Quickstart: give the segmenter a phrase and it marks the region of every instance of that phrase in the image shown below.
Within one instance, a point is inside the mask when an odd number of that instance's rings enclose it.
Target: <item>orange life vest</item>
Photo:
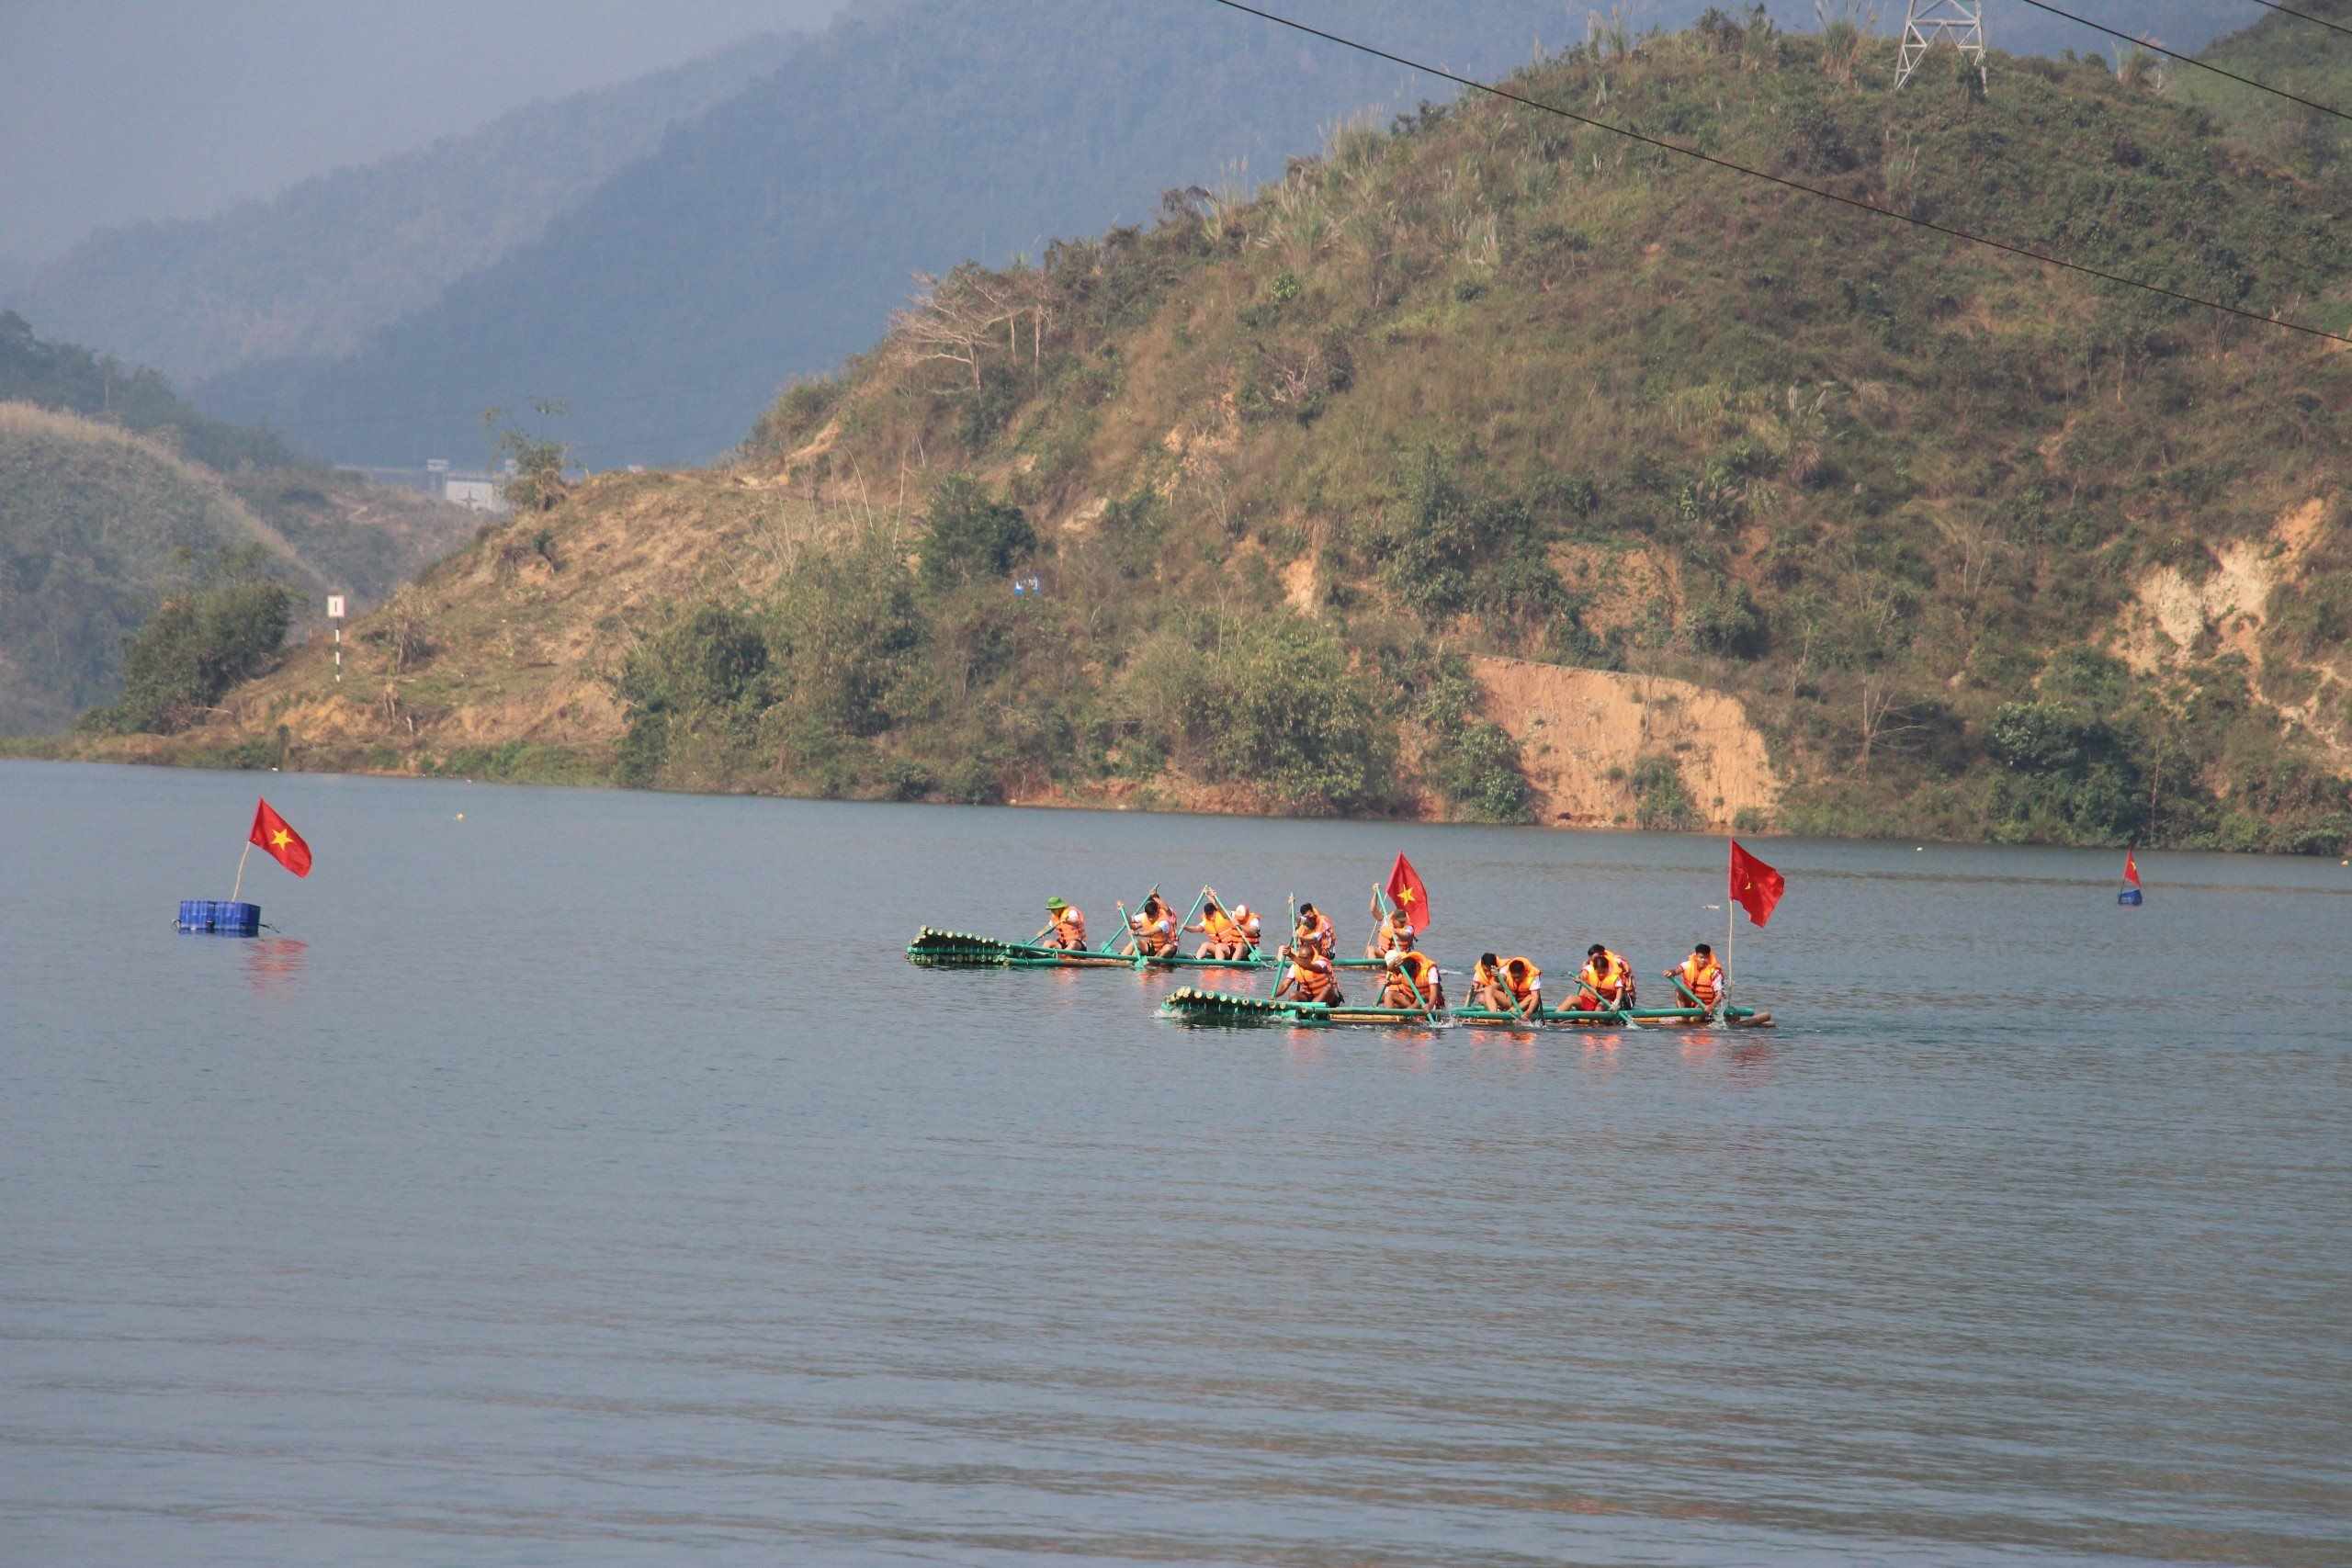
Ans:
[[[1204,909],[1203,923],[1207,940],[1220,944],[1241,940],[1241,934],[1238,927],[1222,910],[1213,908]]]
[[[1396,968],[1391,971],[1385,987],[1393,997],[1391,1005],[1401,1006],[1426,1005],[1432,1008],[1443,1005],[1439,965],[1418,950],[1406,953]],[[1418,1003],[1413,994],[1417,988],[1419,997]]]
[[[1500,977],[1515,998],[1522,1002],[1538,988],[1542,971],[1525,957],[1515,956],[1500,962]]]
[[[1076,908],[1066,908],[1054,917],[1054,929],[1057,939],[1064,948],[1077,949],[1087,945],[1084,914]]]
[[[1600,959],[1588,961],[1580,973],[1579,979],[1594,989],[1605,1000],[1614,1002],[1632,979],[1630,967],[1624,960],[1611,951],[1605,950]]]
[[[1329,962],[1310,953],[1295,956],[1291,964],[1291,974],[1298,999],[1316,1002],[1330,1000],[1337,993],[1337,980]]]
[[[1711,957],[1702,964],[1696,953],[1685,959],[1679,968],[1683,985],[1705,1005],[1713,1005],[1719,995],[1724,973],[1719,964]]]
[[[1318,910],[1316,917],[1316,924],[1308,940],[1328,957],[1331,954],[1336,946],[1336,929],[1329,917]]]

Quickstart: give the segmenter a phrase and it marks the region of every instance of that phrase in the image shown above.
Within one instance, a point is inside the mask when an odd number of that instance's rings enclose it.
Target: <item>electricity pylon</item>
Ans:
[[[1927,54],[1938,43],[1950,40],[1963,57],[1973,59],[1981,85],[1986,85],[1982,0],[1909,0],[1899,48],[1897,89],[1909,81]]]

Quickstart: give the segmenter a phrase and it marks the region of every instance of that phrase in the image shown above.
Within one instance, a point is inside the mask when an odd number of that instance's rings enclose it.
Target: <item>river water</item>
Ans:
[[[1736,995],[1780,1015],[1774,1033],[1193,1031],[1153,1017],[1162,976],[917,972],[901,953],[922,923],[1025,936],[1058,892],[1106,924],[1153,881],[1269,904],[1316,897],[1360,943],[1370,884],[1404,848],[1433,892],[1430,945],[1453,965],[1488,947],[1555,961],[1605,939],[1653,975],[1724,926],[1720,840],[779,802],[260,775],[318,859],[306,883],[256,856],[246,886],[277,932],[251,942],[175,935],[177,900],[226,895],[256,776],[0,763],[0,854],[15,897],[0,956],[0,1561],[14,1563],[1668,1563],[2352,1562],[2352,870],[2320,862],[2148,855],[2146,907],[2115,907],[2115,854],[1759,840],[1791,886],[1769,930],[1741,929]]]

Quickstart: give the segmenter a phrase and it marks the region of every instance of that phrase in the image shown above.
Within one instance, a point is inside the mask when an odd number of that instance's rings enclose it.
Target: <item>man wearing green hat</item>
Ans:
[[[1049,917],[1051,938],[1047,945],[1065,950],[1082,951],[1088,947],[1084,914],[1057,895],[1046,899],[1046,908]]]

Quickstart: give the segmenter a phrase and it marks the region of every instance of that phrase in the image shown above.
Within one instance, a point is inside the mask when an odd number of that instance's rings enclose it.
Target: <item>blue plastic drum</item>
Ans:
[[[2126,888],[2118,895],[2118,904],[2124,907],[2139,907],[2143,903],[2143,892],[2137,888]]]
[[[256,937],[260,927],[259,905],[244,902],[198,899],[181,901],[176,926],[183,932],[239,937]]]

